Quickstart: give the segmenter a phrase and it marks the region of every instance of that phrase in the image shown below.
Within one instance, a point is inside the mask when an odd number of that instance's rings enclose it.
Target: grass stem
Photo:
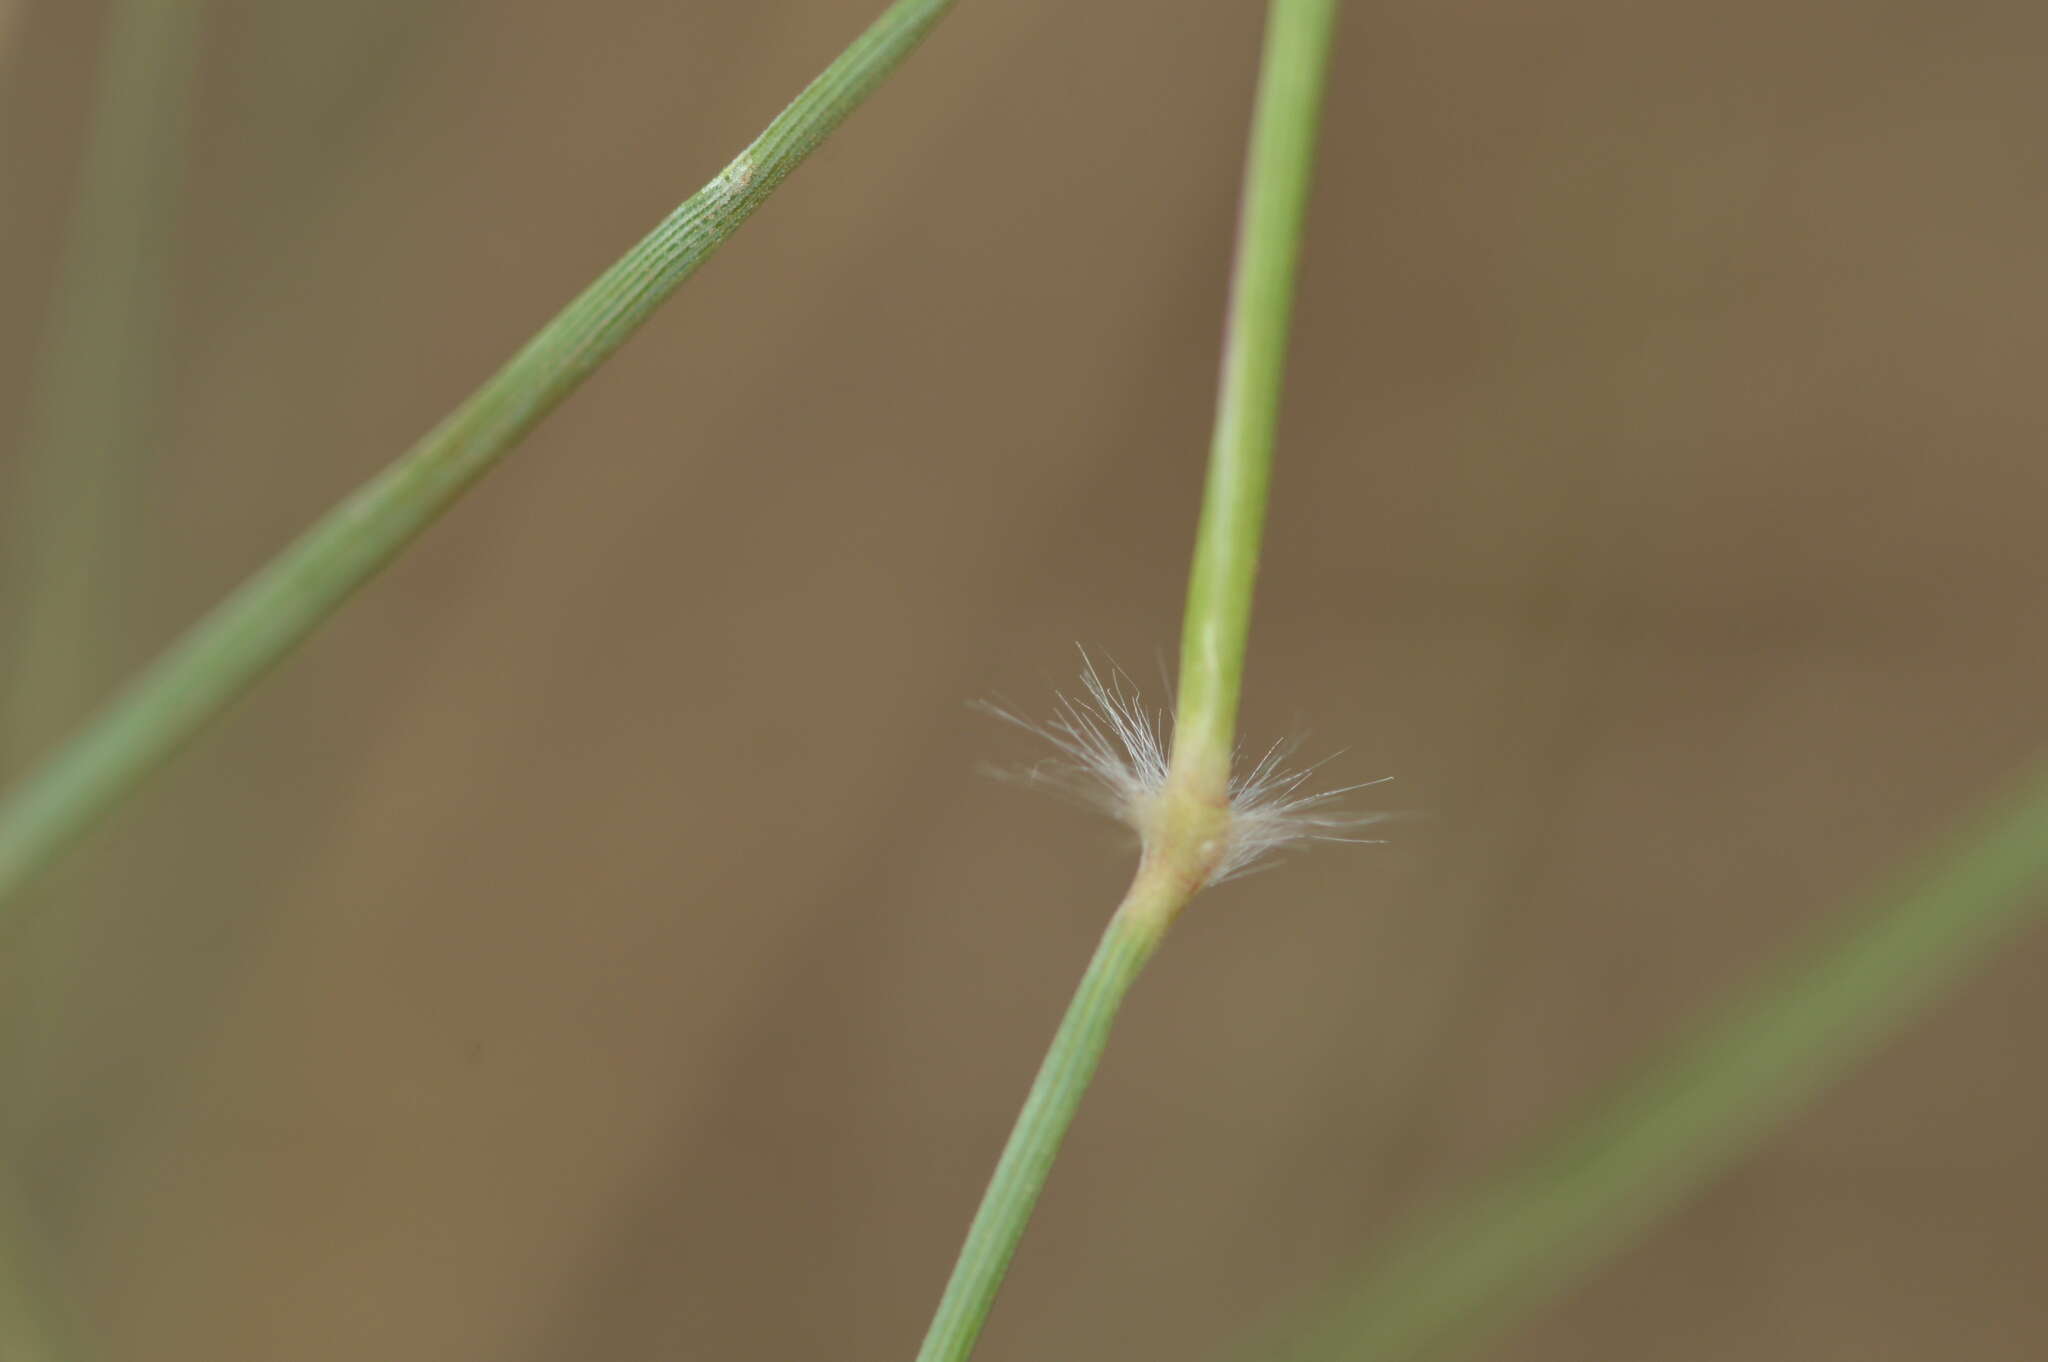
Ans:
[[[1137,901],[1142,895],[1136,886],[1112,918],[1060,1024],[993,1175],[918,1356],[918,1362],[957,1362],[971,1353],[1072,1118],[1092,1078],[1122,1000],[1158,944],[1171,915]],[[1167,887],[1157,883],[1144,892],[1156,894]]]
[[[1057,1032],[981,1202],[920,1352],[917,1362],[962,1362],[970,1355],[1129,988],[1186,902],[1211,878],[1228,841],[1229,787],[1238,701],[1271,464],[1294,278],[1336,0],[1273,0],[1269,13],[1248,162],[1216,425],[1190,581],[1173,762],[1133,885],[1116,912]]]
[[[1250,148],[1211,452],[1184,617],[1173,753],[1174,776],[1213,799],[1227,780],[1235,745],[1236,723],[1284,374],[1296,271],[1337,0],[1276,0],[1271,7]]]
[[[41,869],[333,613],[488,471],[616,350],[846,116],[872,93],[952,6],[953,0],[897,0],[722,172],[588,287],[474,394],[408,452],[334,508],[181,638],[83,731],[20,783],[0,805],[0,906],[11,902]]]

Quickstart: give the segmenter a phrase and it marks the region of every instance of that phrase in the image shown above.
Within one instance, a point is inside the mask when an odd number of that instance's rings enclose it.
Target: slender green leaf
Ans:
[[[18,785],[0,808],[0,905],[14,898],[38,871],[327,618],[489,470],[617,349],[843,119],[868,96],[949,10],[954,0],[897,0],[732,162],[570,304],[496,374],[415,447],[342,502],[186,634],[82,733]]]

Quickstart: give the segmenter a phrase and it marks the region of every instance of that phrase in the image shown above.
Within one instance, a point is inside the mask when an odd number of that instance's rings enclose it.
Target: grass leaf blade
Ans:
[[[0,807],[0,906],[9,902],[51,860],[310,633],[413,540],[617,349],[827,135],[885,79],[953,5],[954,0],[897,0],[725,169],[586,289],[457,410],[402,457],[343,501],[196,625],[73,740],[19,784]]]
[[[1845,926],[1836,926],[1676,1039],[1638,1073],[1497,1176],[1390,1246],[1366,1270],[1334,1288],[1306,1324],[1253,1356],[1267,1362],[1404,1362],[1462,1356],[1614,1255],[1760,1139],[1774,1123],[1874,1049],[2038,913],[2048,895],[2048,765],[2003,806],[1989,812],[1948,850],[1911,869]]]

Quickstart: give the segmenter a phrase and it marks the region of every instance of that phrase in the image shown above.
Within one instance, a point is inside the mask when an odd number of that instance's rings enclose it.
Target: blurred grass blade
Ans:
[[[0,1188],[0,1358],[7,1362],[71,1362],[91,1355],[90,1340],[56,1285],[56,1275],[48,1266],[52,1258],[42,1237],[23,1213],[12,1186]]]
[[[123,547],[134,540],[135,500],[143,461],[155,443],[166,354],[172,227],[183,168],[187,119],[201,24],[199,0],[114,0],[104,15],[91,112],[71,211],[6,519],[7,666],[0,680],[0,770],[13,770],[75,720],[108,684],[121,626]],[[0,1356],[22,1362],[57,1362],[80,1352],[68,1315],[36,1253],[40,1240],[9,1187],[0,1188]],[[48,975],[24,961],[22,1035],[39,1036],[49,1004]],[[16,13],[0,0],[0,69]],[[9,1054],[12,1086],[18,1092],[26,1066],[23,1055]]]
[[[1395,1362],[1460,1356],[1550,1299],[1625,1246],[1757,1141],[1777,1121],[1871,1050],[2022,926],[2048,899],[2048,769],[2044,764],[2021,792],[1942,854],[1924,861],[1863,912],[1795,955],[1748,991],[1687,1032],[1638,1075],[1497,1178],[1382,1253],[1365,1274],[1333,1291],[1307,1322],[1253,1356],[1295,1362]]]
[[[113,588],[138,465],[152,438],[168,290],[169,227],[179,182],[200,7],[195,0],[117,0],[106,15],[90,127],[22,452],[7,563],[13,620],[0,705],[0,763],[13,768],[81,716],[88,697],[105,688],[110,659],[105,639],[117,631]]]
[[[841,121],[868,96],[949,10],[955,0],[897,0],[728,166],[574,300],[497,373],[415,447],[344,500],[180,639],[81,734],[21,782],[0,807],[0,905],[9,901],[57,854],[314,629],[432,522],[615,351]]]

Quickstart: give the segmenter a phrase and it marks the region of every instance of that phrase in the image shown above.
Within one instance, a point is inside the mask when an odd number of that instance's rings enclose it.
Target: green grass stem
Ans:
[[[1250,610],[1269,480],[1295,269],[1335,6],[1334,0],[1275,0],[1270,7],[1251,138],[1216,425],[1189,589],[1172,775],[1131,888],[1113,918],[1057,1031],[980,1204],[920,1351],[917,1362],[961,1362],[970,1356],[1070,1124],[1097,1066],[1121,1002],[1179,911],[1208,879],[1221,843]]]
[[[716,177],[586,289],[473,395],[407,453],[344,500],[188,632],[72,741],[24,779],[0,806],[0,906],[12,901],[41,869],[345,602],[492,467],[618,348],[840,122],[869,95],[950,9],[954,0],[897,0]]]
[[[1172,915],[1163,905],[1127,901],[1110,922],[1057,1031],[988,1186],[918,1356],[918,1362],[956,1362],[970,1356],[1018,1242],[1024,1232],[1067,1129],[1092,1078],[1122,1000],[1158,944]],[[1159,893],[1164,881],[1155,883],[1148,892]]]
[[[1334,1290],[1306,1326],[1287,1331],[1255,1357],[1288,1362],[1412,1362],[1466,1355],[1622,1250],[1764,1136],[1774,1124],[1869,1053],[1990,955],[2048,902],[2048,765],[2043,765],[2015,797],[1987,813],[1948,849],[1905,871],[1865,909],[1830,929],[1680,1037],[1624,1083],[1509,1168],[1377,1255],[1368,1268]]]
[[[1316,136],[1337,0],[1276,0],[1270,11],[1246,176],[1213,439],[1184,619],[1173,752],[1174,775],[1213,796],[1227,779],[1235,744],[1236,725],[1286,359],[1296,270],[1314,160]]]

